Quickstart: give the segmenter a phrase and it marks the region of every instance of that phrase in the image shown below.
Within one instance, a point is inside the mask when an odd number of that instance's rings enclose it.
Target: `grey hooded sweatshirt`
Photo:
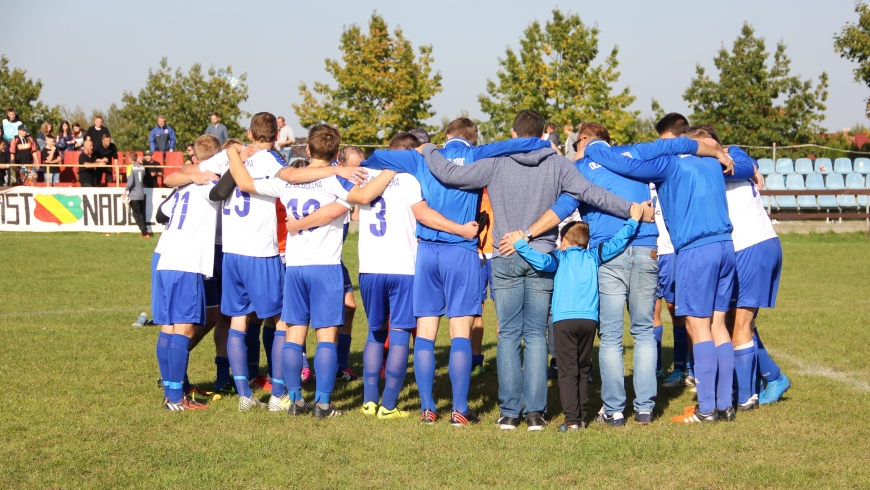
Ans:
[[[510,156],[483,159],[467,165],[456,164],[442,156],[434,145],[427,145],[423,152],[431,172],[443,184],[465,190],[487,188],[494,215],[493,241],[496,245],[506,233],[527,229],[545,213],[562,193],[566,193],[603,211],[621,218],[629,218],[630,202],[588,181],[567,158],[560,156],[551,148],[547,148]],[[532,248],[543,253],[554,251],[557,228],[553,229],[529,242]],[[497,245],[492,253],[495,258],[499,255]]]

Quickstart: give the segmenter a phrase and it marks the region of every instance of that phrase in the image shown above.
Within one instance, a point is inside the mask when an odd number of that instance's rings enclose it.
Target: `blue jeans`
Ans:
[[[635,394],[634,411],[653,411],[654,399],[657,393],[656,372],[657,350],[653,330],[654,307],[657,294],[658,262],[650,256],[653,248],[630,246],[619,256],[600,266],[598,275],[600,303],[599,324],[599,361],[602,384],[601,394],[606,414],[611,415],[616,412],[623,412],[626,404],[623,355],[624,309],[627,301],[630,320],[630,333],[634,340],[634,370],[633,374]]]
[[[291,146],[288,146],[280,148],[279,152],[284,159],[285,163],[289,163],[290,160],[292,156],[292,151],[293,151]]]
[[[49,173],[45,175],[48,177],[46,180],[49,181],[50,185],[53,186],[57,185],[59,183],[60,173]]]
[[[546,376],[548,352],[546,332],[553,287],[553,274],[536,272],[522,257],[515,255],[509,257],[497,257],[492,260],[492,289],[499,326],[497,354],[498,390],[501,411],[505,416],[520,417],[525,409],[525,413],[546,411],[547,398],[547,380]],[[521,343],[526,347],[523,353]]]

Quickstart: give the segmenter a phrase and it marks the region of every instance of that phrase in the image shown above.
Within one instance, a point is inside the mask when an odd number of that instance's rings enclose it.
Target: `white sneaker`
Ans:
[[[257,408],[266,408],[268,405],[253,397],[254,396],[249,397],[239,396],[238,411],[242,412],[250,410]]]

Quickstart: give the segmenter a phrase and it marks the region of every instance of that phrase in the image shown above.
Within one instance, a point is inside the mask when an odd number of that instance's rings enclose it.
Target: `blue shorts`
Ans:
[[[742,250],[736,253],[736,274],[732,299],[732,307],[751,308],[773,308],[775,305],[780,278],[782,263],[782,248],[778,238],[771,238]]]
[[[284,267],[279,256],[269,257],[254,257],[225,253],[223,257],[222,272],[221,313],[227,316],[234,317],[244,316],[255,312],[260,319],[270,318],[282,312],[282,288],[284,277]]]
[[[359,277],[361,295],[370,330],[375,331],[380,330],[389,322],[391,328],[404,329],[411,329],[416,327],[416,321],[413,310],[413,293],[414,275],[361,273]]]
[[[219,306],[221,301],[222,279],[222,266],[223,256],[221,244],[215,244],[214,262],[213,269],[213,277],[204,280],[206,303],[207,308],[215,307]]]
[[[483,263],[480,268],[480,280],[481,288],[480,299],[481,303],[485,302],[487,298],[487,293],[489,289],[489,297],[492,298],[492,292],[490,284],[491,282],[491,268],[492,258],[485,258]]]
[[[675,270],[676,291],[675,300],[676,316],[690,316],[702,318],[712,317],[714,311],[725,312],[729,311],[735,276],[735,254],[732,241],[722,241],[682,250],[676,253]]]
[[[675,301],[675,294],[674,271],[675,253],[658,255],[658,263],[659,267],[658,276],[658,298],[665,298],[666,302],[673,304]]]
[[[480,316],[482,311],[480,297],[480,260],[477,253],[463,247],[422,241],[418,246],[413,295],[414,316],[419,317],[443,316],[445,312],[448,318],[467,316]]]
[[[154,270],[152,277],[152,311],[154,323],[160,325],[191,324],[204,325],[206,316],[205,293],[202,275],[197,273],[163,270]]]
[[[354,288],[347,268],[342,261],[341,266],[343,274],[343,285],[345,293],[352,293],[354,290]]]
[[[333,265],[321,265],[291,266],[286,268],[284,287],[282,320],[289,325],[309,325],[315,329],[327,327],[341,326],[344,322],[344,296],[342,272],[339,264]]]

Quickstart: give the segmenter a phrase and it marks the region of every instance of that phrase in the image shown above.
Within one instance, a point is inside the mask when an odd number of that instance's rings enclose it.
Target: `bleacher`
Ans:
[[[79,166],[78,166],[80,151],[67,151],[61,164],[60,181],[56,186],[61,187],[79,187],[78,176]],[[157,152],[153,155],[154,165],[160,165],[163,177],[157,177],[157,187],[162,186],[162,178],[170,174],[179,171],[184,161],[185,156],[183,152],[177,151],[165,153]],[[143,163],[143,152],[118,151],[118,166],[114,168],[115,182],[111,184],[107,184],[104,178],[98,185],[119,185],[126,183],[126,167],[131,163],[129,156],[134,153],[138,154],[138,162]],[[46,182],[35,182],[29,185],[38,186],[45,186]]]
[[[795,213],[837,212],[842,213],[857,212],[867,208],[869,196],[865,194],[870,188],[870,158],[858,158],[853,161],[848,158],[837,158],[833,161],[828,158],[818,158],[814,161],[808,158],[779,158],[775,162],[771,159],[758,159],[759,171],[763,176],[766,190],[773,191],[775,195],[765,195],[763,199],[770,212]],[[865,195],[850,195],[847,190],[860,190]],[[840,191],[836,193],[814,194],[810,191]],[[795,195],[789,195],[786,191],[795,191]]]

